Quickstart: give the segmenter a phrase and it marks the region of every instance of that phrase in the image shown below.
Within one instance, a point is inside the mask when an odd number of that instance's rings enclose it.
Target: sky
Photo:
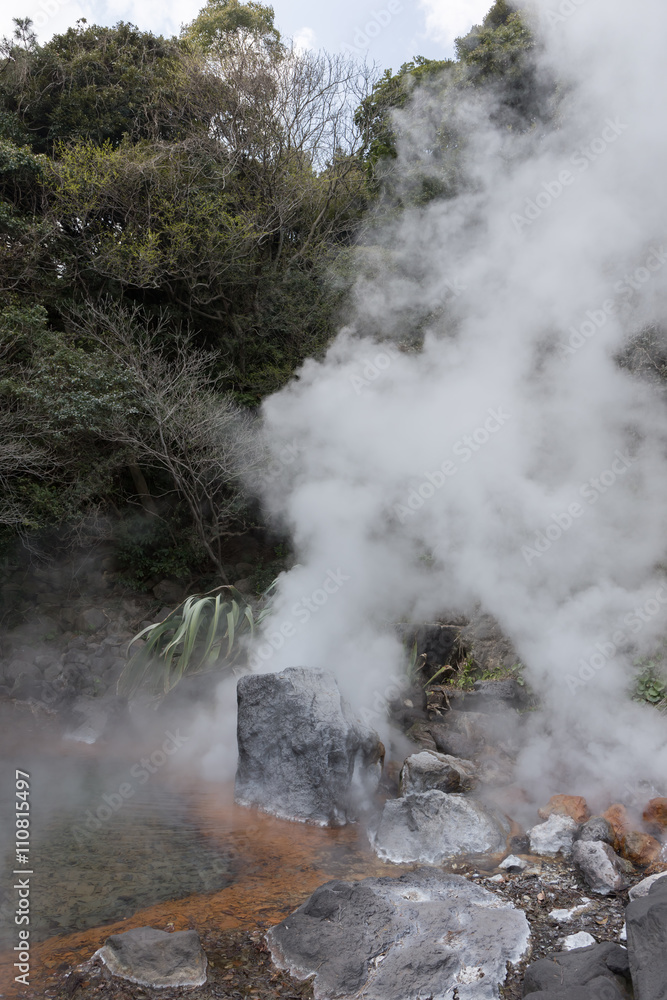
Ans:
[[[434,58],[445,58],[453,54],[455,38],[480,21],[491,5],[493,0],[339,0],[335,3],[309,0],[275,0],[276,25],[284,36],[293,38],[300,46],[334,52],[347,51],[376,63],[383,69],[398,69],[400,65],[418,55]],[[29,16],[33,20],[40,42],[45,42],[54,34],[65,30],[83,16],[90,23],[112,25],[121,20],[130,21],[143,29],[166,35],[177,34],[181,25],[193,19],[205,0],[9,0],[0,14],[0,35],[9,35],[12,30],[12,18]]]

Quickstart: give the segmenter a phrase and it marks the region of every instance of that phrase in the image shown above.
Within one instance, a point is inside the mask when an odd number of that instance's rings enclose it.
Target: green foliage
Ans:
[[[181,133],[185,122],[196,120],[182,67],[183,46],[177,39],[167,40],[122,22],[112,28],[85,25],[83,21],[61,35],[56,35],[47,43],[19,53],[10,47],[0,81],[0,98],[10,131],[20,128],[36,152],[51,152],[56,142],[90,139],[99,144],[109,141],[117,145],[123,137],[172,139]]]
[[[396,135],[393,112],[406,106],[416,87],[433,84],[456,64],[451,60],[430,60],[419,56],[410,62],[403,64],[396,75],[387,69],[382,78],[374,86],[371,94],[362,103],[356,113],[357,122],[368,133],[364,153],[365,168],[372,183],[377,187],[377,173],[379,164],[397,157]]]
[[[265,595],[272,589],[275,584],[278,574],[286,569],[288,561],[288,555],[283,544],[280,544],[274,548],[274,558],[266,562],[263,561],[258,564],[251,578],[253,592],[259,595]]]
[[[644,659],[635,665],[641,669],[635,678],[633,700],[646,703],[663,710],[667,710],[667,677],[663,660],[658,659]]]
[[[184,38],[197,44],[207,51],[229,43],[230,37],[241,32],[246,32],[270,47],[278,47],[280,43],[280,34],[274,24],[274,8],[252,0],[243,3],[238,0],[207,0],[205,5],[193,22],[184,28],[182,34]]]
[[[188,524],[187,515],[182,511],[174,511],[168,521],[157,516],[139,515],[125,518],[115,526],[113,535],[115,558],[122,583],[138,591],[146,590],[155,583],[154,578],[173,577],[181,580],[188,579],[198,568],[203,569],[207,562],[201,546]]]
[[[146,643],[129,660],[118,682],[118,693],[130,698],[142,689],[151,694],[160,696],[169,692],[185,677],[217,670],[230,670],[238,660],[243,648],[239,640],[248,635],[252,636],[255,629],[268,613],[268,607],[258,614],[233,587],[224,587],[203,596],[191,596],[162,622],[144,629],[130,643],[129,648],[140,639]]]

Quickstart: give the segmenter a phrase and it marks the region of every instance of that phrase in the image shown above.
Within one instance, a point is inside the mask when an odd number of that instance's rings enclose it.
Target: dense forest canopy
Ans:
[[[298,51],[279,35],[272,8],[252,0],[211,0],[176,38],[164,38],[122,22],[111,28],[80,22],[43,45],[37,42],[28,19],[17,19],[13,38],[2,40],[0,75],[0,408],[0,530],[3,549],[29,538],[32,546],[103,530],[151,574],[196,569],[223,574],[225,538],[256,516],[243,476],[262,461],[252,434],[252,414],[263,397],[285,385],[305,358],[323,351],[343,319],[359,248],[373,238],[372,219],[430,199],[451,197],[466,181],[458,160],[466,136],[452,131],[444,111],[476,89],[496,89],[498,118],[507,129],[529,130],[545,119],[549,87],[536,79],[531,56],[534,42],[524,17],[502,0],[457,45],[456,60],[434,61],[419,57],[382,75],[343,56]],[[406,183],[395,171],[397,148],[415,90],[426,88],[444,108],[435,171]]]

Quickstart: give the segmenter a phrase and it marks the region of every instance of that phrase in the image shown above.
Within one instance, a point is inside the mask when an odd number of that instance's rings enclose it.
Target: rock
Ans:
[[[660,879],[651,886],[647,895],[631,901],[626,909],[626,915],[629,961],[634,991],[635,1000],[664,1000],[667,995],[667,881]]]
[[[20,659],[16,658],[11,660],[4,668],[4,678],[9,686],[13,685],[21,676],[29,672],[35,666],[26,659]]]
[[[254,591],[252,580],[249,578],[243,578],[236,581],[232,586],[243,595],[251,595]]]
[[[647,867],[659,858],[662,847],[661,843],[651,836],[647,834],[635,831],[631,831],[624,836],[621,843],[621,854],[633,864],[642,867]]]
[[[472,787],[475,770],[472,762],[435,752],[423,751],[421,753],[412,755],[406,759],[399,777],[401,795],[415,792],[422,792],[435,789],[444,792],[455,792],[468,790]]]
[[[586,931],[581,931],[567,936],[562,941],[562,946],[565,951],[570,951],[588,947],[597,943],[594,937]]]
[[[578,824],[584,824],[590,817],[590,813],[585,798],[578,796],[574,796],[558,794],[551,797],[547,805],[538,810],[538,815],[544,820],[548,819],[553,814],[565,816],[569,816]]]
[[[553,813],[546,822],[539,824],[528,831],[531,852],[535,854],[554,856],[560,853],[567,855],[571,853],[575,833],[578,828],[578,824],[568,816],[564,816]]]
[[[585,822],[578,831],[575,836],[575,840],[601,841],[609,844],[615,851],[619,846],[619,842],[614,830],[608,820],[601,816],[594,816]]]
[[[51,654],[39,654],[35,656],[34,663],[43,671],[50,666],[55,662],[57,662],[55,657]]]
[[[475,682],[474,690],[466,694],[462,710],[486,713],[504,712],[508,709],[523,709],[528,705],[530,700],[524,686],[520,685],[516,679],[512,678],[498,680],[482,680]]]
[[[29,664],[26,668],[17,678],[11,690],[12,697],[18,700],[25,700],[31,697],[37,696],[41,690],[43,681],[41,672],[35,664]]]
[[[638,883],[631,887],[628,894],[631,901],[648,895],[650,889],[653,884],[660,879],[667,876],[667,872],[660,872],[647,877]]]
[[[194,930],[171,933],[149,927],[142,927],[119,934],[111,935],[93,957],[101,959],[112,974],[144,986],[161,987],[202,986],[207,980],[207,959],[202,949],[199,936]]]
[[[602,977],[591,981],[584,987],[571,987],[567,989],[557,989],[531,994],[532,1000],[628,1000],[628,994],[621,991],[617,985]]]
[[[655,798],[650,800],[643,813],[642,817],[648,828],[658,836],[667,830],[667,798]]]
[[[419,746],[426,750],[437,752],[439,748],[437,747],[436,742],[431,732],[431,725],[425,722],[417,720],[406,732],[407,738]],[[447,754],[447,750],[442,750],[443,753]]]
[[[481,784],[490,785],[496,788],[511,785],[514,779],[514,760],[507,754],[495,748],[487,747],[482,750],[479,758],[478,771],[478,779]]]
[[[476,753],[477,745],[474,741],[461,734],[450,729],[444,724],[432,724],[426,727],[437,751],[463,759],[469,759]]]
[[[153,587],[153,594],[157,600],[165,604],[172,604],[177,605],[182,602],[184,595],[183,585],[168,579],[163,579]]]
[[[590,900],[584,896],[584,901],[580,904],[568,909],[562,908],[558,908],[554,909],[549,912],[549,917],[559,923],[567,923],[580,916],[590,910],[592,905]]]
[[[502,722],[498,726],[498,721],[482,713],[472,711],[454,711],[448,714],[444,724],[462,736],[478,749],[484,746],[487,742],[491,742],[499,735],[498,730],[503,730],[504,726]]]
[[[452,997],[492,1000],[498,996],[498,985],[505,980],[507,963],[517,964],[528,949],[530,930],[524,913],[490,892],[464,879],[435,869],[420,869],[397,878],[370,878],[356,882],[331,881],[317,890],[299,909],[267,933],[267,941],[274,962],[301,980],[313,976],[315,1000],[349,1000],[363,995],[364,1000],[413,1000],[417,997]]]
[[[462,630],[462,638],[465,645],[474,656],[475,661],[483,671],[494,671],[500,668],[510,668],[519,661],[517,654],[511,643],[505,636],[497,621],[488,614],[477,612],[467,627]]]
[[[82,632],[91,632],[96,631],[106,625],[108,621],[107,615],[98,608],[89,608],[80,612],[76,617],[74,623],[76,629]]]
[[[630,821],[625,806],[617,803],[608,808],[602,815],[610,824],[616,836],[619,843],[621,842],[623,837],[630,829]]]
[[[279,817],[332,825],[342,825],[356,818],[360,803],[377,789],[381,774],[384,748],[377,734],[356,722],[341,696],[333,675],[320,670],[291,667],[278,674],[247,675],[239,679],[237,687],[238,711],[237,733],[239,754],[235,790],[236,801],[243,805],[258,807]]]
[[[386,801],[376,832],[371,835],[371,843],[380,857],[398,863],[420,862],[439,863],[445,859],[463,854],[494,853],[504,849],[510,829],[509,821],[499,813],[490,811],[476,801],[459,794],[448,794],[438,791],[407,794],[403,798]]]
[[[591,988],[594,982],[598,988],[611,985],[619,988],[618,997],[625,995],[627,983],[630,977],[628,954],[625,949],[617,944],[608,942],[583,948],[552,954],[529,965],[526,970],[522,995],[535,997],[548,994],[551,999],[562,993],[563,998],[577,996],[575,990],[582,989],[581,997],[605,996],[604,992],[586,992],[583,987]],[[610,1000],[617,994],[609,993]]]
[[[625,881],[621,872],[620,860],[609,844],[603,842],[587,841],[577,841],[573,848],[573,860],[580,870],[586,882],[593,891],[601,895],[607,895],[612,892],[619,892],[625,885]]]
[[[528,867],[527,863],[520,858],[514,855],[510,855],[502,861],[498,867],[512,873],[520,872],[524,870]]]

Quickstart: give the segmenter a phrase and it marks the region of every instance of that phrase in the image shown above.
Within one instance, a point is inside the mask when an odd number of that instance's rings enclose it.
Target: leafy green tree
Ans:
[[[201,47],[206,51],[225,49],[242,33],[250,36],[265,47],[277,52],[281,49],[280,34],[274,23],[274,11],[272,7],[252,0],[242,3],[237,0],[207,0],[206,4],[195,19],[183,29],[182,37]]]
[[[481,23],[456,42],[457,60],[435,61],[419,57],[401,67],[397,75],[388,70],[356,112],[358,121],[366,124],[368,141],[363,153],[365,168],[375,192],[381,190],[395,201],[404,198],[417,203],[454,194],[466,181],[462,160],[466,140],[465,121],[457,121],[457,112],[468,98],[491,96],[488,106],[491,118],[496,125],[521,131],[532,128],[537,121],[547,121],[552,113],[551,100],[555,87],[554,81],[540,76],[536,70],[535,41],[521,12],[504,0],[497,0]],[[432,170],[416,170],[401,178],[399,195],[392,167],[401,137],[409,135],[412,124],[418,121],[428,103],[429,129],[436,139],[430,151]]]
[[[418,56],[413,61],[403,64],[396,75],[387,69],[383,76],[374,86],[372,92],[359,107],[356,113],[357,122],[365,131],[368,137],[364,153],[365,166],[371,181],[376,181],[378,166],[388,160],[395,160],[397,156],[397,140],[393,112],[406,107],[416,87],[423,86],[437,79],[455,65],[453,60],[431,60]]]
[[[5,57],[0,74],[0,100],[5,134],[29,145],[36,152],[52,152],[57,143],[81,140],[119,144],[125,135],[135,139],[172,139],[191,129],[197,122],[205,129],[208,123],[200,108],[194,105],[192,99],[215,82],[202,72],[192,88],[193,63],[186,64],[183,44],[175,39],[167,40],[122,22],[112,28],[86,25],[83,20],[41,47],[33,41],[26,46],[5,44]]]

